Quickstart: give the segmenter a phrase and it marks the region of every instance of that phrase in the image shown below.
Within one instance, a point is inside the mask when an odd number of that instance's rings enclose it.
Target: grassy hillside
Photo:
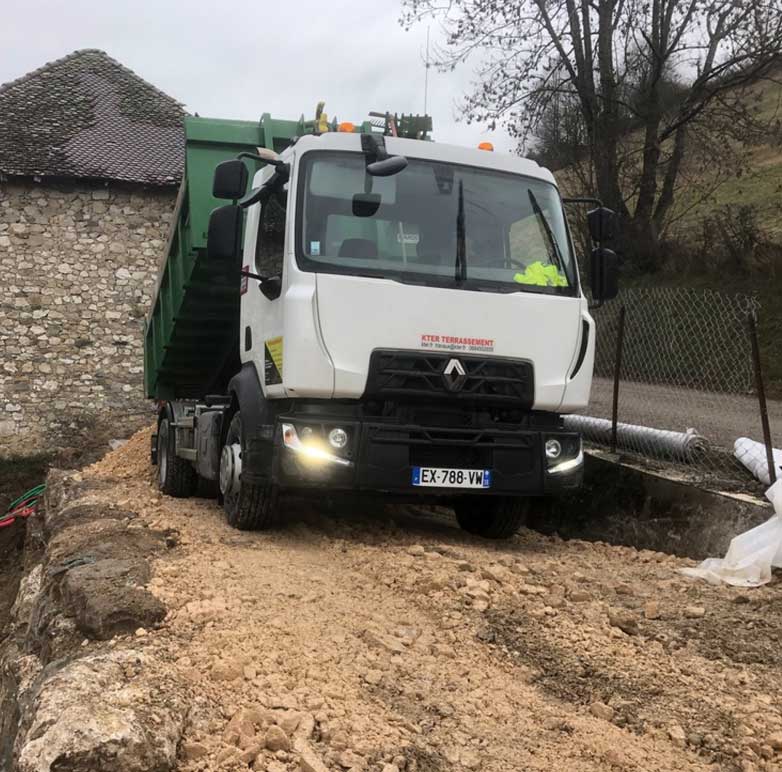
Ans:
[[[694,127],[688,137],[687,152],[681,168],[675,203],[665,236],[689,242],[698,238],[704,221],[721,216],[725,206],[750,206],[756,211],[758,224],[767,238],[782,244],[782,72],[779,83],[766,81],[755,86],[744,98],[748,113],[752,115],[758,129],[754,136],[744,141],[726,138],[723,146],[712,133],[706,141],[701,127]],[[625,136],[620,153],[625,178],[620,180],[623,190],[632,191],[637,185],[642,155],[643,134],[637,130]],[[568,195],[591,195],[594,191],[581,190],[580,177],[572,167],[555,172],[559,183]],[[664,145],[664,152],[670,150],[670,138]],[[632,197],[627,203],[632,211],[634,204]]]
[[[721,212],[725,206],[749,206],[756,210],[758,223],[767,237],[776,242],[782,242],[782,83],[765,82],[754,87],[746,100],[754,117],[765,128],[764,136],[753,138],[749,143],[726,146],[726,157],[734,154],[743,161],[733,173],[726,173],[720,181],[709,175],[709,168],[692,168],[696,164],[685,165],[686,178],[679,194],[674,218],[682,217],[671,229],[676,236],[686,239],[694,229],[697,233],[699,223]],[[701,187],[711,187],[712,183],[718,185],[705,200],[701,201]]]

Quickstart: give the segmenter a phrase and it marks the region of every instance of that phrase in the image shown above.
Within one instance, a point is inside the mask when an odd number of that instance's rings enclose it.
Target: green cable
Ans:
[[[31,498],[37,498],[46,490],[46,484],[41,484],[34,487],[12,502],[7,509],[9,513],[22,503]]]

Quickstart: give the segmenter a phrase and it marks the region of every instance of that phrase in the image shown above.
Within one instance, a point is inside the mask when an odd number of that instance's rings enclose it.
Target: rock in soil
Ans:
[[[613,626],[623,631],[628,635],[638,635],[640,631],[638,621],[635,615],[623,609],[610,609],[608,613],[609,622]]]

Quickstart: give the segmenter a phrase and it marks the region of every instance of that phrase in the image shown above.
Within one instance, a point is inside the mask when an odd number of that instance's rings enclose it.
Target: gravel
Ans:
[[[191,709],[176,768],[188,772],[217,769],[280,772],[438,772],[574,769],[580,770],[782,770],[782,709],[776,696],[782,691],[782,609],[779,580],[751,592],[693,582],[675,573],[687,561],[659,553],[578,541],[565,542],[527,530],[503,545],[477,540],[451,526],[443,515],[421,517],[421,509],[387,505],[382,499],[357,509],[304,500],[286,502],[285,525],[271,533],[241,533],[228,528],[220,508],[211,500],[162,498],[148,469],[136,455],[148,453],[148,432],[115,451],[87,473],[116,483],[104,493],[116,506],[132,508],[148,527],[177,532],[177,545],[155,559],[148,588],[170,610],[165,620],[134,643],[164,659],[188,691]]]

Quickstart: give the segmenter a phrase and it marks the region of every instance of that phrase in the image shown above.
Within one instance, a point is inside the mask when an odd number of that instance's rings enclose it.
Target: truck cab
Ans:
[[[508,537],[523,523],[530,499],[578,486],[584,473],[581,436],[564,430],[561,415],[588,404],[596,338],[560,195],[553,174],[524,158],[397,136],[349,130],[306,134],[278,154],[264,150],[218,166],[212,194],[233,201],[211,213],[206,259],[234,280],[239,299],[233,357],[217,394],[165,404],[155,445],[161,488],[178,494],[167,478],[200,476],[219,481],[220,496],[230,522],[240,528],[266,527],[283,515],[285,492],[351,490],[405,495],[452,505],[463,529],[488,537]],[[592,267],[604,297],[615,291],[609,252],[598,245]],[[243,169],[258,165],[249,182]]]

